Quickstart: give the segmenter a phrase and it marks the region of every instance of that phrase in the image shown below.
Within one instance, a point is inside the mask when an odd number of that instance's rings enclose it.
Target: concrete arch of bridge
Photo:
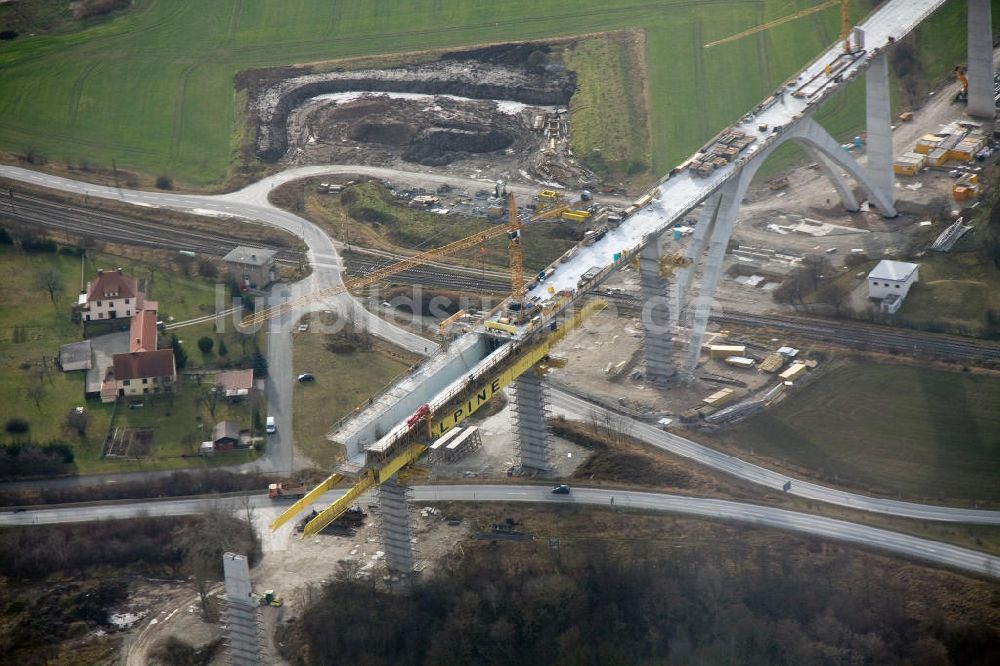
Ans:
[[[842,197],[846,207],[851,208],[854,198],[849,187],[837,167],[851,175],[883,215],[890,218],[897,215],[894,205],[870,181],[866,172],[823,127],[809,116],[795,123],[785,131],[781,138],[768,146],[752,160],[740,168],[707,202],[687,256],[695,261],[707,247],[708,252],[703,264],[703,276],[691,314],[691,334],[687,356],[682,373],[689,378],[693,376],[700,355],[701,343],[705,332],[716,287],[722,271],[723,259],[738,216],[739,209],[754,176],[769,155],[788,140],[802,144],[808,153],[822,157],[820,163]],[[687,310],[688,293],[696,267],[692,266],[679,275],[681,309]],[[678,321],[687,320],[686,313],[679,313]]]
[[[893,218],[898,214],[893,204],[870,182],[867,173],[849,153],[817,122],[810,116],[796,123],[784,133],[780,139],[766,148],[760,156],[745,166],[738,180],[741,186],[737,194],[737,201],[741,201],[745,194],[753,177],[769,155],[781,145],[788,141],[792,141],[800,145],[806,153],[815,158],[838,192],[846,209],[855,212],[858,206],[851,187],[838,168],[851,176],[885,218]]]

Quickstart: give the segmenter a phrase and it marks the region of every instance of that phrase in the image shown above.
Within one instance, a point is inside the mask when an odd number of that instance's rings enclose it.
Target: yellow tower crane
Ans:
[[[274,317],[292,312],[312,303],[323,301],[351,290],[366,287],[411,268],[423,265],[466,249],[478,246],[492,239],[506,234],[509,238],[512,291],[515,299],[523,299],[524,291],[523,268],[523,255],[521,247],[521,226],[514,203],[513,194],[508,194],[508,200],[511,213],[508,225],[499,225],[435,249],[420,253],[380,268],[375,269],[365,275],[350,279],[339,285],[315,291],[271,307],[259,310],[243,318],[242,323],[246,326],[260,324]]]
[[[765,31],[803,17],[814,14],[839,4],[841,8],[841,38],[844,42],[845,52],[850,52],[849,37],[850,24],[848,13],[847,0],[829,0],[813,7],[798,11],[786,16],[763,23],[727,37],[704,44],[703,48],[709,48],[741,39],[754,34]]]
[[[511,297],[522,308],[525,292],[523,270],[523,250],[521,244],[521,225],[513,192],[508,194],[508,232],[509,242],[508,246],[511,277]]]

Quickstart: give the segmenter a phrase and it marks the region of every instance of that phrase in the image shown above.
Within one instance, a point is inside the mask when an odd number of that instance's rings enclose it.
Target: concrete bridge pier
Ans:
[[[735,226],[741,201],[756,169],[742,169],[739,173],[720,188],[718,196],[715,200],[706,239],[708,247],[707,255],[703,264],[703,276],[692,309],[692,326],[687,358],[683,367],[683,371],[688,380],[692,379],[699,359],[702,342],[711,310],[715,290],[722,271],[722,267],[729,240]],[[705,221],[700,221],[699,227],[703,225]]]
[[[409,489],[400,483],[398,473],[378,487],[378,500],[380,512],[379,531],[387,568],[393,572],[403,574],[411,573],[415,564],[415,555],[412,543],[408,497]]]
[[[967,71],[968,83],[968,100],[967,113],[972,116],[992,120],[995,116],[995,107],[993,93],[993,79],[994,75],[993,62],[993,46],[991,24],[991,0],[968,0],[968,66]]]
[[[671,320],[671,311],[676,309],[676,304],[670,303],[668,293],[672,283],[661,275],[661,255],[660,238],[643,247],[639,256],[641,293],[643,304],[641,317],[645,332],[643,343],[643,350],[647,377],[658,387],[667,387],[676,374],[676,370],[673,357],[673,344],[674,324]]]
[[[869,183],[884,198],[885,203],[879,204],[880,212],[887,217],[895,217],[895,181],[893,167],[893,152],[887,57],[884,51],[875,57],[866,73],[867,157],[867,172]]]
[[[551,470],[551,443],[546,427],[547,407],[545,389],[542,378],[530,369],[513,382],[511,396],[511,408],[512,428],[514,435],[514,449],[515,467],[520,469],[546,472]]]

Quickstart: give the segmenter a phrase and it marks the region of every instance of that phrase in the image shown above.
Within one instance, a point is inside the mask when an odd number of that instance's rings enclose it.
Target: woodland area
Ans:
[[[298,664],[535,664],[558,665],[603,664],[1000,664],[1000,587],[849,549],[756,532],[754,540],[704,538],[700,544],[657,548],[658,536],[647,542],[586,541],[556,550],[545,540],[527,544],[473,544],[453,566],[417,582],[411,590],[386,590],[348,576],[327,586],[299,623],[282,630],[287,659]],[[709,531],[721,537],[737,528],[712,525]],[[983,602],[975,609],[968,605],[969,598]]]
[[[126,603],[133,583],[142,577],[190,579],[199,593],[203,615],[216,621],[217,609],[210,606],[207,594],[212,584],[222,579],[222,552],[231,551],[248,553],[252,561],[260,555],[250,524],[235,518],[221,505],[198,517],[154,518],[0,529],[0,586],[5,590],[0,609],[0,663],[35,664],[60,663],[94,663],[90,657],[119,642],[108,615]]]

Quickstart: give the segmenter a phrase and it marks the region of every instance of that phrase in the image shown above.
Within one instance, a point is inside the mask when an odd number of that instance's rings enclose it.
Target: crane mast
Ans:
[[[840,0],[841,20],[841,37],[843,44],[844,52],[848,54],[852,53],[850,42],[850,34],[851,26],[848,9],[848,0]]]
[[[521,244],[521,226],[513,193],[508,193],[508,234],[509,242],[508,246],[511,277],[511,291],[512,299],[522,307],[525,293],[523,270],[523,252]]]

